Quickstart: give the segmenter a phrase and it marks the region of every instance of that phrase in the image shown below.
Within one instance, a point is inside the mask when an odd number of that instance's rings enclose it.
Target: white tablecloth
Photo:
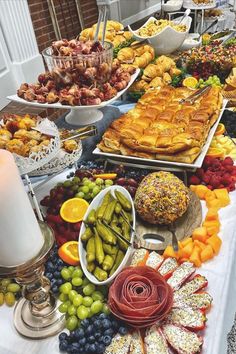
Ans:
[[[221,229],[220,234],[223,242],[219,255],[212,260],[204,264],[197,272],[207,277],[209,285],[207,290],[213,297],[213,305],[207,316],[207,327],[204,333],[204,339],[203,354],[227,354],[227,334],[231,328],[236,310],[236,266],[235,262],[236,246],[236,234],[235,230],[236,226],[235,218],[236,212],[236,191],[230,194],[231,204],[225,208],[220,210]],[[59,354],[58,343],[57,336],[44,340],[38,340],[34,341],[23,338],[15,331],[13,324],[13,310],[4,305],[0,309],[0,354]],[[64,180],[68,172],[64,172],[47,183],[47,185],[39,189],[37,193],[39,200],[59,181]],[[205,202],[202,202],[204,215],[206,212]]]

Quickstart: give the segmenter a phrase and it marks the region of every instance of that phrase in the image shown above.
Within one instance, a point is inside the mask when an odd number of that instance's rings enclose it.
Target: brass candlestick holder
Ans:
[[[10,267],[4,267],[0,265],[0,278],[15,278],[18,283],[23,286],[23,296],[17,303],[14,310],[14,324],[17,331],[22,335],[29,338],[38,339],[46,338],[56,334],[64,328],[65,320],[65,316],[58,311],[58,306],[57,301],[50,289],[50,281],[43,275],[44,271],[44,264],[49,257],[49,253],[53,246],[54,242],[54,237],[53,232],[49,226],[43,222],[39,222],[42,234],[44,238],[44,244],[38,255],[25,263],[18,266]]]

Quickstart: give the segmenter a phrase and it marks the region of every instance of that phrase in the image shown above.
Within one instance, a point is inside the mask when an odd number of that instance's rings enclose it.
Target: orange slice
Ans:
[[[211,148],[211,146],[208,150],[206,155],[209,156],[216,158],[220,158],[224,157],[224,150],[223,150],[219,148]]]
[[[116,178],[117,176],[117,174],[115,173],[108,173],[106,174],[96,174],[92,176],[95,178],[100,178],[106,180],[106,179],[110,179],[112,180]]]
[[[225,127],[223,123],[219,123],[216,130],[214,135],[216,136],[221,135],[225,132]]]
[[[184,79],[182,85],[185,87],[192,88],[196,88],[198,83],[198,80],[196,78],[192,77],[188,77]]]
[[[86,212],[89,205],[88,202],[81,198],[73,198],[64,202],[61,207],[60,211],[60,215],[63,220],[71,223],[75,223],[80,221],[84,219],[83,218]]]
[[[69,241],[65,243],[59,248],[58,253],[59,257],[67,264],[75,266],[79,264],[78,244],[78,242],[76,241]]]

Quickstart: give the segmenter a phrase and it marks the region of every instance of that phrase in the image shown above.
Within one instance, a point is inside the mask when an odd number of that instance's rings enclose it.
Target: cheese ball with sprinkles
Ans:
[[[169,224],[175,221],[185,213],[188,207],[190,200],[189,191],[188,189],[181,180],[171,173],[162,171],[155,172],[148,175],[143,179],[138,188],[135,197],[135,207],[138,214],[143,220],[153,224]]]

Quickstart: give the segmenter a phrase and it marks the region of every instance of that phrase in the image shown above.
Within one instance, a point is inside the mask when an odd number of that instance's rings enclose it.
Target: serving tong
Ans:
[[[98,36],[100,28],[102,25],[103,22],[102,33],[102,41],[101,39],[102,46],[104,45],[106,29],[108,17],[108,10],[106,5],[103,5],[99,7],[99,13],[98,20],[96,28],[95,37],[94,35],[94,40],[95,42],[98,41]]]
[[[206,93],[210,90],[210,86],[206,86],[198,90],[191,95],[186,98],[180,100],[179,103],[182,104],[188,102],[192,104],[201,96]]]

